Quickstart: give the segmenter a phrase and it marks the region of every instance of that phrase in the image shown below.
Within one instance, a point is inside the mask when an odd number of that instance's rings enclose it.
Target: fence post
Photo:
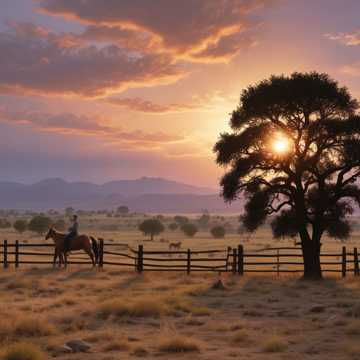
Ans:
[[[142,273],[143,271],[143,245],[139,245],[138,248],[138,259],[137,264],[138,262],[138,269],[137,267],[138,273]]]
[[[237,252],[236,248],[233,248],[233,264],[232,271],[234,275],[236,273],[237,261]]]
[[[358,254],[357,247],[354,247],[354,276],[359,276],[359,265]]]
[[[277,250],[277,256],[276,254],[277,262],[277,276],[281,275],[280,274],[280,267],[279,258],[279,254],[280,250],[278,248]]]
[[[243,275],[244,271],[244,252],[243,245],[238,245],[238,273],[239,275]]]
[[[16,240],[15,243],[15,268],[18,268],[19,266],[19,240]]]
[[[346,246],[342,247],[342,277],[345,278],[346,276],[346,272],[347,268],[346,263],[346,247],[344,247]]]
[[[8,253],[7,255],[8,249],[8,245],[7,247],[8,243],[7,240],[4,240],[3,245],[3,267],[6,268],[8,267]]]
[[[99,261],[98,266],[102,268],[103,267],[104,251],[104,240],[102,239],[100,239],[99,254]]]
[[[189,275],[191,271],[191,249],[188,249],[187,252],[187,274]]]
[[[226,272],[228,271],[229,261],[231,253],[231,248],[229,245],[227,249],[226,265]]]

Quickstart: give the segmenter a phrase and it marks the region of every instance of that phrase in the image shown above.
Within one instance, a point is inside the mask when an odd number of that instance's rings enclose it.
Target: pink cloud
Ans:
[[[151,54],[133,53],[114,45],[106,45],[99,47],[92,45],[79,45],[76,38],[70,34],[62,34],[58,36],[34,25],[28,24],[17,25],[10,31],[0,33],[0,50],[1,54],[0,79],[0,92],[5,93],[52,95],[62,95],[67,96],[76,95],[84,97],[101,97],[111,93],[121,91],[130,87],[143,86],[173,82],[184,76],[185,72],[176,65],[170,55],[162,54]]]
[[[347,33],[327,34],[325,35],[328,39],[336,41],[347,46],[356,46],[360,45],[360,29],[353,32]]]
[[[144,148],[158,148],[170,144],[180,142],[184,140],[183,136],[161,132],[162,131],[148,133],[141,130],[126,131],[118,127],[113,127],[108,125],[108,121],[102,118],[94,116],[77,115],[72,113],[63,113],[55,114],[38,111],[14,111],[4,107],[0,109],[0,122],[6,122],[12,124],[33,126],[41,131],[51,132],[59,134],[83,136],[95,136],[102,139],[105,143],[121,145],[129,149]]]

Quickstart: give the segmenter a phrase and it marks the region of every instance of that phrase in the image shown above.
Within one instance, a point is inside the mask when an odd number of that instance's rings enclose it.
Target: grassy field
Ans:
[[[296,359],[360,359],[360,281],[351,276],[344,280],[330,277],[319,283],[306,283],[293,276],[239,276],[211,273],[186,275],[182,273],[147,273],[140,275],[115,268],[93,269],[73,265],[66,269],[53,269],[49,266],[24,266],[19,269],[0,270],[0,360],[39,360],[54,357],[61,359],[133,359],[138,358],[189,359],[284,359],[290,356]],[[81,217],[82,232],[101,237],[107,242],[122,242],[134,247],[142,243],[146,249],[167,250],[168,242],[182,241],[182,248],[201,249],[224,248],[242,243],[248,251],[272,245],[293,245],[293,240],[272,241],[269,227],[265,226],[252,236],[237,233],[237,216],[213,218],[213,223],[226,225],[228,231],[224,239],[214,239],[209,233],[210,225],[202,229],[192,238],[186,238],[180,230],[173,231],[167,230],[151,242],[136,229],[143,217],[111,218],[104,216]],[[3,239],[45,243],[44,237],[28,232],[21,235],[10,229],[1,229],[0,235]],[[91,346],[87,353],[67,353],[63,347],[66,341],[82,338]],[[354,219],[355,233],[345,244],[349,249],[360,244],[360,232],[357,219]],[[324,250],[339,252],[344,243],[334,240],[324,239]],[[213,289],[213,284],[221,277],[226,289]],[[164,217],[163,221],[167,228],[174,218]],[[196,223],[197,215],[190,220]]]
[[[221,277],[227,289],[221,290],[213,289],[212,285],[219,278],[215,275],[193,275],[189,277],[182,274],[152,274],[138,275],[121,271],[67,269],[69,270],[30,269],[23,271],[10,271],[0,273],[0,314],[1,318],[0,337],[3,359],[32,360],[56,357],[60,359],[131,359],[138,358],[159,359],[180,358],[189,359],[284,359],[290,356],[294,359],[360,359],[360,283],[352,277],[346,280],[326,280],[321,283],[306,283],[292,277],[271,278],[267,277],[241,277],[228,275]],[[62,345],[72,339],[84,339],[91,347],[87,354],[65,354]],[[11,352],[22,350],[28,351],[29,343],[36,347],[32,357],[11,357]]]

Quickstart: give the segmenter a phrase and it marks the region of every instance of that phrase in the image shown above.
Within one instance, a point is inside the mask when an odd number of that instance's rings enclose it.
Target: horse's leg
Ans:
[[[58,252],[56,248],[55,248],[54,252],[53,263],[53,267],[54,269],[56,265],[56,261],[58,254]]]
[[[67,253],[65,250],[63,254],[64,254],[64,267],[67,268],[67,261],[68,263],[67,257]]]
[[[91,245],[84,247],[84,251],[87,253],[90,258],[92,262],[93,267],[97,266],[96,265],[94,253],[92,249]]]

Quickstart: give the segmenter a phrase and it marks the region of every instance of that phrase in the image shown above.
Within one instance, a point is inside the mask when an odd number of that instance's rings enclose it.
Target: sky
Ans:
[[[35,182],[48,177],[61,177],[70,181],[89,181],[100,183],[113,180],[138,178],[143,176],[160,177],[203,186],[216,187],[223,172],[215,163],[212,148],[220,133],[228,129],[229,113],[237,107],[242,89],[274,74],[290,74],[295,71],[314,71],[325,72],[349,88],[354,97],[360,98],[360,0],[354,0],[116,0],[0,0],[0,181]]]

